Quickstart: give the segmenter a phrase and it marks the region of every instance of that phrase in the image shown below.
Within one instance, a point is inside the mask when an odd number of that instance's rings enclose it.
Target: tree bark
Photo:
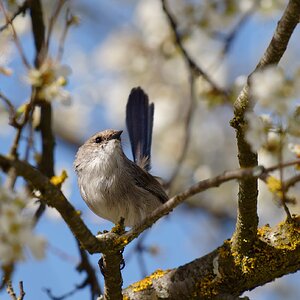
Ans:
[[[177,300],[188,299],[236,299],[246,291],[254,289],[286,274],[296,272],[300,267],[300,238],[299,229],[288,223],[282,223],[273,229],[267,226],[259,229],[259,236],[252,251],[249,256],[242,259],[236,253],[232,253],[231,248],[231,243],[228,239],[223,245],[210,253],[187,264],[174,269],[165,271],[159,270],[155,272],[151,275],[125,289],[123,293],[124,299],[131,300],[144,299],[142,300],[167,299]]]

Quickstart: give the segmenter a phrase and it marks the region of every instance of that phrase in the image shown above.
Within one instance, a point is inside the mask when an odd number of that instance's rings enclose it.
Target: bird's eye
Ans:
[[[97,138],[96,136],[95,142],[97,143],[101,143],[102,139],[99,135]]]

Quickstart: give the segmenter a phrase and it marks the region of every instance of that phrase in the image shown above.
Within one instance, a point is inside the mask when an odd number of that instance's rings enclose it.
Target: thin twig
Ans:
[[[241,29],[253,14],[255,12],[256,8],[256,2],[254,2],[251,8],[244,13],[240,18],[236,25],[235,26],[231,31],[225,38],[225,42],[222,50],[222,54],[223,56],[227,54],[232,46],[234,41],[236,38],[238,34]]]
[[[74,288],[67,292],[59,296],[54,296],[50,288],[45,288],[43,289],[46,293],[50,299],[55,300],[63,300],[68,298],[74,295],[78,292],[83,289],[88,285],[90,284],[87,276],[80,284],[76,284]],[[91,300],[93,300],[97,298],[100,294],[95,295],[91,294]]]
[[[281,187],[281,191],[282,195],[281,199],[281,203],[287,215],[287,220],[288,222],[292,222],[292,216],[286,203],[286,191],[283,184],[284,180],[283,168],[279,168],[279,172]],[[278,159],[280,164],[282,164],[283,160],[283,147],[284,133],[281,125],[280,132],[280,139],[279,144],[280,142],[279,148]]]
[[[71,19],[72,21],[72,17],[70,11],[70,10],[71,9],[67,8],[65,18],[65,24],[64,29],[59,41],[59,44],[57,56],[57,61],[61,61],[61,60],[63,56],[64,51],[64,47],[66,39],[68,32],[69,29],[72,24]]]
[[[139,266],[141,271],[141,275],[142,277],[146,277],[148,273],[146,267],[145,261],[143,256],[144,252],[148,251],[148,246],[147,248],[144,244],[144,241],[149,231],[146,231],[140,236],[134,248],[132,248],[130,252],[127,255],[125,259],[127,263],[133,256],[137,256],[138,262],[139,262]]]
[[[238,35],[242,28],[250,18],[256,10],[257,2],[254,2],[251,8],[244,13],[240,18],[232,30],[227,34],[223,34],[219,32],[213,32],[211,35],[215,38],[221,39],[224,43],[220,54],[219,54],[217,59],[213,63],[211,67],[215,70],[221,66],[222,61],[225,57],[232,47]]]
[[[5,8],[2,0],[0,0],[0,7],[5,17],[6,23],[10,25],[12,29],[13,35],[13,39],[19,52],[21,58],[24,65],[27,69],[30,69],[31,67],[25,55],[19,39],[15,29],[12,21],[10,17],[9,17]]]
[[[69,291],[59,296],[54,296],[50,288],[45,288],[44,290],[51,299],[56,300],[62,300],[74,295],[74,294],[88,286],[90,287],[91,297],[92,300],[95,299],[101,295],[101,289],[95,273],[95,271],[90,262],[87,254],[85,250],[81,249],[79,242],[77,240],[78,248],[80,252],[81,260],[79,264],[77,265],[76,270],[81,273],[83,270],[86,274],[86,276],[81,283],[75,285],[75,287]],[[75,263],[75,258],[71,257],[69,254],[64,252],[60,249],[51,246],[50,250],[64,260],[68,260],[72,263]],[[76,263],[79,261],[76,259]]]
[[[7,293],[10,295],[11,299],[16,300],[17,300],[17,297],[12,285],[12,283],[10,280],[7,284]]]
[[[28,0],[27,0],[25,1],[24,1],[22,5],[18,7],[17,11],[12,15],[10,19],[10,23],[8,22],[2,26],[0,28],[0,32],[1,32],[7,28],[15,19],[15,18],[21,14],[23,14],[24,15],[28,7]]]
[[[90,262],[87,254],[86,250],[82,249],[80,243],[76,240],[81,259],[81,261],[78,265],[76,269],[80,272],[84,271],[86,273],[85,286],[89,285],[90,289],[91,297],[91,299],[95,299],[95,298],[100,296],[102,292],[101,291],[100,285],[96,276],[95,271]],[[80,287],[83,288],[83,287],[84,286]]]
[[[73,289],[68,292],[67,292],[62,295],[58,296],[54,296],[50,288],[44,288],[43,290],[51,300],[63,300],[68,298],[69,297],[73,296],[78,290],[79,289],[75,286]]]
[[[25,295],[25,293],[23,285],[23,281],[20,281],[19,283],[20,297],[19,295],[18,300],[23,300]]]
[[[300,174],[295,176],[294,176],[284,182],[283,189],[286,191],[290,190],[288,189],[290,188],[300,181]]]
[[[276,170],[296,165],[300,163],[300,159],[291,161],[284,163],[278,164],[274,166],[267,168],[262,167],[264,166],[259,166],[252,168],[239,169],[234,171],[227,171],[222,174],[212,178],[200,181],[184,191],[169,199],[166,203],[159,207],[148,216],[139,224],[134,227],[129,231],[121,236],[119,240],[126,240],[127,243],[131,241],[138,236],[145,230],[150,227],[159,219],[163,216],[169,213],[176,207],[188,198],[192,196],[214,187],[217,187],[226,182],[238,179],[261,178],[265,179],[266,175]]]
[[[190,75],[189,79],[190,85],[190,95],[189,99],[188,108],[185,119],[184,124],[185,129],[184,132],[184,136],[181,148],[180,156],[179,157],[174,170],[170,177],[169,181],[166,184],[166,188],[169,188],[172,184],[177,176],[180,170],[186,156],[190,140],[191,134],[191,123],[194,111],[195,111],[195,107],[196,99],[195,95],[194,86],[195,78],[194,78],[192,70],[190,70]]]
[[[194,86],[195,76],[201,76],[208,82],[209,82],[213,89],[224,97],[227,97],[227,93],[219,88],[216,84],[190,56],[184,47],[182,40],[178,31],[178,26],[175,19],[172,15],[168,7],[167,8],[166,0],[161,0],[163,9],[169,21],[170,27],[175,37],[176,44],[180,50],[189,71],[190,95],[187,113],[186,115],[184,124],[185,128],[183,141],[182,146],[179,157],[174,170],[171,175],[169,181],[165,184],[168,189],[172,184],[177,176],[180,170],[187,153],[188,148],[191,134],[191,123],[196,101]]]
[[[15,108],[10,100],[4,94],[0,92],[0,98],[3,100],[7,107],[9,115],[9,124],[16,128],[17,128],[21,125],[17,122],[16,117],[16,113]]]
[[[10,155],[17,158],[18,156],[17,149],[18,151],[19,143],[21,138],[21,134],[24,128],[28,121],[34,106],[35,93],[33,91],[33,95],[32,93],[30,101],[28,104],[24,104],[24,109],[23,118],[18,124],[16,135],[12,146],[10,151]]]
[[[21,139],[22,132],[24,128],[27,123],[32,110],[33,110],[34,104],[33,105],[34,99],[33,94],[32,94],[30,102],[23,107],[25,107],[24,109],[23,118],[20,122],[16,123],[18,124],[15,137],[14,138],[13,143],[11,147],[9,155],[13,158],[17,159],[19,156],[18,150],[20,141]],[[16,182],[17,175],[14,169],[12,168],[8,173],[7,180],[6,178],[5,186],[10,189],[13,190]]]
[[[57,3],[56,7],[55,7],[53,12],[50,18],[49,22],[48,31],[46,37],[46,49],[49,49],[50,41],[50,40],[55,23],[63,6],[68,0],[59,0]]]
[[[195,75],[200,76],[201,76],[211,85],[215,92],[216,92],[222,96],[227,99],[227,92],[220,88],[211,78],[191,57],[186,50],[184,46],[181,38],[177,28],[178,28],[177,24],[168,7],[167,8],[166,0],[161,0],[163,10],[169,22],[170,26],[175,38],[176,44],[180,50],[188,67],[193,71]]]
[[[66,252],[67,250],[65,251],[55,246],[48,241],[47,244],[47,248],[52,254],[56,256],[60,259],[65,262],[67,262],[73,265],[79,264],[78,263],[78,258],[74,256],[70,255],[70,253]]]
[[[6,289],[8,294],[9,294],[12,300],[23,300],[25,295],[25,292],[23,286],[23,281],[20,281],[19,284],[19,296],[17,296],[13,288],[11,281],[8,281],[7,285],[7,289]]]

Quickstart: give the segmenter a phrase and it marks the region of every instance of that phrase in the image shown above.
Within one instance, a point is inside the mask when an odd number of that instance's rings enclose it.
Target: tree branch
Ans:
[[[51,36],[52,34],[53,29],[56,21],[63,6],[66,2],[68,0],[59,0],[56,5],[52,14],[50,18],[46,40],[46,48],[49,49]]]
[[[265,179],[268,174],[278,169],[283,168],[289,167],[293,165],[297,165],[300,161],[300,160],[296,160],[282,164],[278,164],[274,166],[267,168],[262,167],[264,166],[258,166],[251,168],[247,168],[230,171],[227,171],[220,175],[213,177],[209,179],[203,180],[193,185],[187,189],[183,192],[176,195],[169,199],[167,202],[160,206],[143,220],[142,222],[131,229],[131,230],[120,236],[119,240],[125,244],[130,242],[141,234],[145,230],[150,227],[159,219],[163,216],[169,213],[177,206],[190,197],[197,194],[209,189],[213,187],[217,187],[224,183],[235,179],[244,180],[249,180],[253,178],[260,178]]]
[[[41,107],[41,115],[39,127],[41,133],[42,145],[42,151],[41,160],[39,164],[39,170],[43,173],[50,178],[54,175],[54,149],[55,143],[54,136],[52,130],[52,109],[51,104],[43,99],[36,99]],[[36,52],[35,59],[35,65],[38,69],[42,65],[46,57],[47,53],[47,49],[45,43],[45,26],[44,24],[42,6],[40,0],[34,0],[30,2],[30,12],[34,39]]]
[[[227,93],[218,86],[202,68],[192,59],[184,47],[182,40],[178,31],[176,22],[169,9],[166,3],[166,0],[161,0],[163,10],[169,22],[170,26],[175,38],[176,44],[182,54],[185,61],[185,62],[191,71],[192,70],[195,75],[200,76],[201,76],[211,85],[215,92],[226,98],[227,98]]]
[[[50,178],[54,175],[54,151],[55,141],[54,136],[52,130],[52,109],[51,104],[43,99],[38,99],[37,89],[33,87],[32,91],[35,96],[35,103],[39,103],[41,107],[41,115],[40,120],[39,129],[41,133],[42,149],[41,158],[38,167],[41,172]],[[43,14],[42,5],[40,0],[31,0],[30,3],[30,12],[34,42],[35,46],[36,53],[35,58],[35,65],[37,69],[42,65],[46,58],[48,50],[45,43],[45,26],[43,18]],[[41,202],[37,211],[36,212],[35,217],[36,223],[43,213],[45,209],[45,205]]]
[[[74,208],[68,201],[60,190],[50,182],[49,178],[27,163],[16,160],[0,155],[0,165],[2,169],[7,170],[12,167],[15,169],[18,176],[22,176],[27,182],[32,184],[33,188],[39,190],[42,194],[42,201],[48,205],[57,209],[68,226],[76,238],[77,238],[84,249],[91,253],[98,253],[103,251],[106,249],[108,242],[104,238],[101,240],[97,239],[89,230],[80,218],[80,213],[74,209]]]
[[[11,281],[10,280],[7,284],[7,292],[10,296],[12,300],[23,300],[25,295],[25,292],[23,287],[23,283],[21,280],[19,283],[19,288],[20,294],[21,295],[17,296],[13,288]]]
[[[196,98],[194,89],[194,85],[195,79],[193,73],[191,69],[189,69],[189,74],[190,72],[189,78],[190,92],[189,103],[184,105],[188,105],[188,107],[184,122],[184,127],[185,127],[183,140],[182,145],[180,150],[180,154],[174,170],[173,171],[168,182],[165,184],[165,188],[170,188],[170,187],[176,178],[180,170],[186,156],[190,140],[191,132],[191,124],[193,116],[193,114],[195,110]]]
[[[185,265],[179,267],[175,269],[165,271],[159,270],[138,282],[131,285],[123,291],[123,296],[129,300],[142,299],[146,300],[163,299],[235,299],[246,291],[265,284],[286,274],[296,272],[300,267],[300,236],[298,226],[294,227],[288,223],[282,223],[273,229],[267,226],[259,229],[259,238],[254,249],[248,256],[240,260],[237,253],[232,253],[231,241],[225,241],[223,245],[210,253]]]
[[[8,112],[9,116],[9,124],[16,128],[17,128],[21,125],[17,122],[16,117],[16,113],[15,108],[11,101],[1,92],[0,93],[0,100],[1,98],[7,107]]]
[[[123,300],[122,291],[122,286],[123,282],[121,272],[121,266],[124,262],[122,254],[123,250],[119,251],[108,252],[103,255],[103,260],[100,260],[104,263],[100,267],[105,280],[104,295],[105,300]]]
[[[32,29],[34,41],[36,53],[35,58],[35,66],[38,67],[42,64],[47,54],[47,50],[45,46],[45,27],[43,18],[43,14],[42,5],[40,1],[41,0],[31,0],[29,4],[32,27]]]
[[[91,299],[93,299],[101,294],[101,290],[94,268],[92,267],[87,254],[85,250],[81,248],[79,242],[78,243],[78,248],[80,252],[81,260],[79,264],[76,269],[80,272],[85,271],[87,276],[85,281],[86,285],[89,285],[90,287]]]
[[[161,217],[167,214],[186,199],[194,195],[213,187],[217,187],[223,183],[236,179],[251,178],[251,177],[258,178],[260,177],[265,178],[267,174],[281,168],[289,167],[295,165],[300,164],[300,160],[296,160],[266,168],[259,166],[254,168],[242,169],[227,171],[220,175],[209,179],[203,180],[192,186],[185,191],[173,197],[154,211],[139,224],[134,227],[129,231],[121,235],[117,234],[112,231],[107,233],[101,234],[95,238],[80,218],[79,214],[64,196],[60,189],[53,185],[47,177],[28,163],[20,161],[4,156],[0,154],[0,166],[4,171],[14,167],[18,176],[22,176],[27,182],[31,183],[33,187],[42,193],[42,200],[49,206],[56,208],[74,235],[78,240],[83,248],[87,250],[90,254],[97,253],[108,253],[112,251],[120,250],[145,230],[150,227]]]
[[[296,184],[296,183],[300,181],[300,174],[298,174],[294,176],[286,181],[285,182],[283,186],[283,188],[285,191],[289,191],[287,190]]]
[[[8,15],[3,3],[3,0],[0,0],[0,8],[3,12],[6,22],[6,24],[10,24],[12,30],[13,38],[15,44],[18,50],[23,63],[26,68],[29,69],[30,67],[30,65],[25,55],[21,44],[15,29],[11,18]]]
[[[8,28],[9,25],[14,21],[16,17],[22,14],[24,15],[26,11],[28,8],[28,0],[25,0],[22,5],[18,7],[17,11],[13,14],[8,23],[7,21],[5,25],[4,23],[4,25],[0,27],[0,32],[1,32],[7,28]]]
[[[257,180],[254,178],[246,178],[241,180],[239,185],[238,206],[238,212],[236,228],[233,238],[233,250],[245,255],[251,248],[256,239],[256,235],[258,223],[257,206],[257,197],[258,193],[257,186]],[[258,70],[268,65],[275,64],[279,62],[286,49],[291,36],[299,21],[300,11],[300,1],[290,0],[278,24],[272,39],[267,49],[252,74],[249,75],[248,82],[251,75]],[[257,153],[253,153],[249,145],[245,139],[245,121],[244,116],[246,111],[252,105],[249,100],[249,85],[247,82],[234,104],[234,118],[230,123],[236,130],[239,163],[241,168],[257,166]]]

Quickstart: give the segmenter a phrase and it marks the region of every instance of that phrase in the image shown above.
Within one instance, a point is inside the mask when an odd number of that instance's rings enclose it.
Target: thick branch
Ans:
[[[41,104],[41,120],[39,126],[41,132],[42,146],[42,153],[41,160],[39,164],[39,170],[50,178],[54,175],[54,153],[55,141],[54,136],[52,130],[52,108],[50,103],[44,101]]]
[[[267,227],[261,228],[259,232],[260,236],[256,244],[255,250],[244,259],[240,260],[237,258],[236,253],[232,253],[231,246],[229,241],[225,241],[223,245],[207,255],[175,269],[164,271],[159,270],[148,277],[126,288],[123,294],[128,300],[141,299],[145,300],[164,299],[234,299],[242,294],[246,291],[269,282],[286,274],[296,272],[300,267],[300,239],[299,232],[290,224],[284,223],[274,229]]]
[[[103,255],[103,265],[101,266],[102,272],[104,276],[105,281],[104,300],[123,300],[122,291],[122,286],[123,282],[121,272],[121,265],[124,263],[122,253],[124,251],[115,251],[113,252],[107,253]]]
[[[41,108],[41,115],[40,120],[39,129],[41,133],[42,149],[41,158],[38,166],[40,171],[44,174],[50,178],[54,175],[54,153],[55,139],[52,130],[52,109],[51,104],[43,99],[38,99],[38,94],[35,90],[34,96],[36,97],[35,102],[40,104]],[[46,57],[47,53],[47,48],[45,44],[45,26],[43,18],[43,14],[42,5],[40,0],[32,0],[30,3],[30,13],[32,25],[32,30],[33,34],[36,53],[35,58],[35,65],[38,69],[42,65]],[[43,213],[45,209],[44,203],[41,203],[39,208],[36,213],[36,221],[38,221],[40,217]]]
[[[41,65],[44,60],[46,55],[45,40],[45,26],[44,24],[42,6],[40,0],[31,0],[30,2],[29,0],[30,8],[30,12],[32,27],[32,29],[34,41],[36,53],[35,58],[35,66],[38,67]]]
[[[254,177],[250,179],[242,179],[240,182],[238,200],[238,212],[236,230],[233,239],[233,249],[242,254],[247,254],[256,238],[256,233],[258,224],[257,205],[257,197],[258,193],[257,186],[257,181]],[[268,65],[278,63],[286,50],[288,43],[293,32],[299,21],[300,11],[300,1],[290,0],[278,24],[272,39],[268,47],[256,68],[254,72]],[[245,139],[245,125],[244,114],[250,105],[249,98],[249,86],[247,83],[234,104],[234,118],[230,123],[236,130],[236,134],[238,149],[238,154],[239,162],[241,167],[252,167],[257,166],[257,154],[252,152],[250,146]]]
[[[51,178],[54,174],[54,149],[55,143],[54,136],[52,130],[52,109],[51,104],[43,99],[36,99],[36,101],[40,103],[41,109],[41,116],[40,120],[39,129],[41,132],[42,147],[42,151],[41,160],[39,164],[39,170],[47,176]],[[40,0],[32,0],[30,3],[30,11],[34,41],[35,45],[36,52],[35,59],[35,65],[38,69],[44,61],[46,56],[45,37],[45,26],[44,24],[42,6]],[[36,92],[35,95],[39,95]]]

